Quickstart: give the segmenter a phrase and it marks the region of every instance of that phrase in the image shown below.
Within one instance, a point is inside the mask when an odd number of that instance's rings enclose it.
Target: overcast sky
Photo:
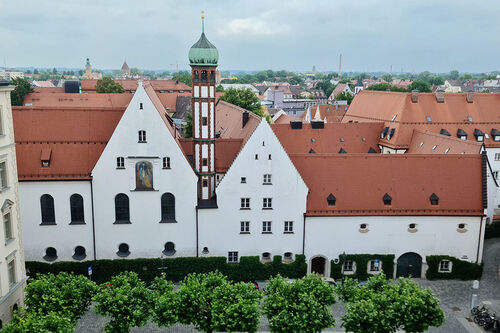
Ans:
[[[119,69],[126,58],[129,66],[144,69],[175,69],[175,62],[182,69],[187,69],[187,54],[191,45],[200,37],[200,10],[206,10],[205,30],[208,38],[218,48],[220,55],[220,69],[258,70],[263,69],[310,70],[314,64],[319,71],[337,70],[339,54],[343,55],[343,71],[389,71],[391,64],[394,72],[401,70],[415,72],[427,70],[434,72],[446,72],[455,69],[465,72],[484,72],[500,69],[500,0],[494,0],[296,0],[220,0],[214,1],[184,0],[0,0],[0,66],[6,61],[8,67],[23,66],[48,67],[84,67],[85,58],[89,57],[94,68]]]

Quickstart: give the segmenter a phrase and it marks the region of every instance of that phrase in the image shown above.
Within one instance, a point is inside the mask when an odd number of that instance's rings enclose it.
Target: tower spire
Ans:
[[[201,11],[202,27],[202,33],[204,33],[204,24],[205,14],[204,10]]]

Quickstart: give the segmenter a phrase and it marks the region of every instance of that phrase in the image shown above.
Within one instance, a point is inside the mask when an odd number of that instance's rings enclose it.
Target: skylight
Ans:
[[[422,141],[419,146],[422,147],[424,143],[423,141]]]
[[[426,119],[428,123],[431,123],[431,117],[430,116],[426,116]]]
[[[392,122],[396,119],[397,115],[394,115],[391,121],[392,121]]]
[[[437,145],[434,145],[432,149],[433,150],[435,150],[437,147]]]
[[[447,154],[449,152],[450,148],[447,148],[444,152],[444,154]]]
[[[468,116],[467,119],[471,124],[473,121],[471,116]]]

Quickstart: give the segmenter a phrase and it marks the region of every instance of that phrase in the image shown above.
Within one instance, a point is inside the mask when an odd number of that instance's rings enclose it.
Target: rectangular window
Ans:
[[[293,233],[293,221],[285,221],[284,224],[284,233]]]
[[[3,188],[7,187],[7,179],[6,164],[5,162],[1,162],[0,165],[0,184],[1,188]]]
[[[241,177],[241,183],[246,183],[246,177]]]
[[[494,158],[495,161],[499,161],[500,159],[500,153],[495,153]]]
[[[241,204],[240,209],[250,209],[250,198],[241,198]]]
[[[495,180],[496,178],[498,181],[498,175],[499,171],[493,171],[492,174]]]
[[[343,268],[344,272],[352,272],[353,270],[353,261],[348,260],[344,262]]]
[[[270,233],[272,232],[271,225],[271,221],[263,221],[262,224],[262,233]]]
[[[240,224],[240,233],[248,233],[250,232],[249,228],[250,222],[248,221],[241,221]]]
[[[202,124],[203,126],[207,126],[208,122],[208,118],[206,117],[202,117]]]
[[[8,273],[9,287],[11,288],[15,285],[16,281],[15,266],[15,259],[12,259],[8,264]]]
[[[263,179],[263,183],[266,184],[271,184],[271,174],[264,174]]]
[[[270,153],[268,156],[269,161],[270,160],[273,159],[270,157],[272,157]]]
[[[202,183],[202,187],[208,187],[208,181],[207,180],[203,180]]]
[[[1,105],[0,108],[0,135],[4,135],[5,134],[3,130],[3,110]]]
[[[208,164],[208,159],[207,158],[203,158],[202,161],[202,166],[207,166]]]
[[[439,272],[449,272],[450,270],[450,261],[446,260],[441,260],[439,266]]]
[[[255,154],[255,160],[258,160],[258,154]]]
[[[146,142],[146,131],[142,130],[141,129],[138,133],[139,138],[139,142]]]
[[[228,254],[228,263],[238,263],[238,252],[236,251],[229,251]]]
[[[263,198],[263,209],[272,209],[272,198]]]
[[[4,224],[5,240],[6,242],[12,239],[13,238],[12,229],[11,217],[10,213],[8,213],[3,216]]]
[[[142,111],[143,107],[143,103],[139,103],[139,109],[141,109]]]
[[[117,168],[121,169],[125,168],[124,165],[124,157],[117,157]]]
[[[163,157],[163,168],[166,169],[170,169],[170,157]]]

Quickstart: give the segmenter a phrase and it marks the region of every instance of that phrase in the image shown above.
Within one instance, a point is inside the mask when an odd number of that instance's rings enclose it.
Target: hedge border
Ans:
[[[350,260],[356,263],[356,270],[354,274],[346,275],[346,276],[360,280],[366,280],[374,274],[368,274],[368,263],[370,260],[379,259],[382,263],[381,271],[385,273],[387,277],[391,279],[394,275],[394,265],[395,255],[391,254],[346,254],[346,260]],[[335,279],[340,279],[342,276],[342,260],[339,254],[339,260],[336,265],[332,259],[331,264],[330,276]]]
[[[239,263],[229,264],[225,257],[184,257],[163,259],[163,264],[168,269],[160,270],[162,262],[159,258],[148,259],[144,258],[134,259],[110,259],[82,261],[77,262],[65,261],[50,263],[27,261],[26,266],[27,274],[35,279],[38,274],[70,272],[87,276],[89,266],[92,266],[92,280],[101,283],[108,281],[114,276],[124,271],[132,271],[137,273],[142,280],[149,283],[157,276],[161,276],[161,270],[165,273],[165,278],[177,283],[190,273],[205,273],[217,270],[227,276],[232,281],[249,281],[266,280],[277,274],[290,278],[299,278],[305,276],[307,272],[307,266],[304,255],[297,254],[293,263],[282,263],[282,256],[274,256],[273,261],[269,263],[263,264],[258,256],[241,257]]]
[[[495,221],[490,224],[487,224],[485,228],[485,237],[486,239],[493,238],[499,238],[500,236],[500,221]]]
[[[428,267],[426,274],[426,278],[430,280],[447,279],[473,280],[477,280],[482,277],[483,269],[483,264],[473,263],[458,259],[454,257],[445,255],[434,255],[432,256],[427,256],[426,259]],[[439,264],[441,260],[448,260],[452,262],[452,271],[449,273],[442,273],[438,272]]]

